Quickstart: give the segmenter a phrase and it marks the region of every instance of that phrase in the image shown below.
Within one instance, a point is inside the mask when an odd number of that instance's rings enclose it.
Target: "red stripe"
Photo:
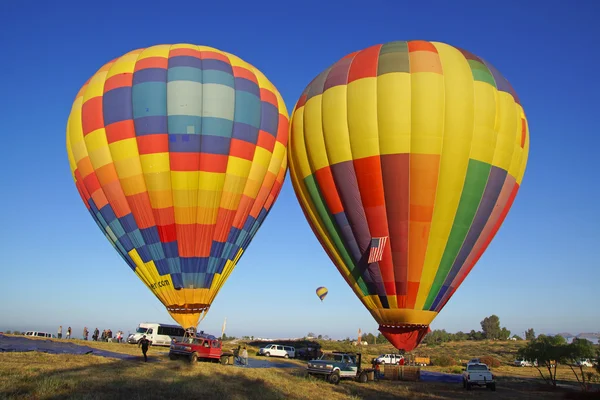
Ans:
[[[245,68],[237,66],[232,66],[233,75],[236,77],[240,78],[244,78],[253,82],[257,84],[258,86],[258,81],[254,73],[251,71]]]
[[[285,116],[281,114],[280,110],[279,118],[277,136],[277,140],[281,143],[286,147],[287,147],[289,138],[289,120]]]
[[[157,225],[157,228],[160,240],[163,243],[168,243],[177,240],[176,227],[174,223],[173,224],[167,225],[161,226],[163,225]]]
[[[167,69],[168,67],[168,58],[164,57],[149,57],[137,61],[135,65],[134,72],[144,69],[154,68],[158,68]]]
[[[438,53],[436,47],[431,43],[427,41],[417,40],[413,40],[415,41],[409,41],[408,44],[408,48],[409,52],[422,51],[427,51],[435,53]]]
[[[348,84],[356,80],[369,77],[376,77],[377,73],[379,53],[382,45],[378,45],[372,46],[359,52],[353,60],[348,73]]]
[[[232,138],[230,144],[230,156],[234,156],[243,159],[251,161],[253,160],[255,149],[255,145],[246,141]]]
[[[133,120],[125,120],[113,123],[105,127],[106,135],[108,144],[110,144],[118,141],[135,137],[135,129]]]
[[[127,87],[132,86],[133,73],[122,73],[111,77],[105,81],[104,88],[104,93],[117,88],[123,87]]]
[[[170,152],[169,155],[171,170],[174,171],[195,171],[199,170],[200,158],[200,153],[194,152]]]
[[[276,139],[273,135],[266,132],[262,130],[259,130],[257,145],[258,146],[267,150],[271,153],[273,151],[276,140]]]
[[[149,197],[147,192],[144,192],[133,195],[127,197],[128,204],[130,204],[131,212],[134,217],[139,229],[146,229],[150,227],[155,226],[154,216]]]
[[[521,141],[521,148],[524,148],[526,135],[526,122],[524,118],[521,119],[522,124]]]
[[[317,181],[317,185],[324,197],[327,207],[332,214],[337,214],[344,211],[344,209],[335,184],[330,167],[327,166],[316,171],[314,175]]]
[[[278,102],[277,98],[275,94],[269,90],[261,87],[260,92],[260,97],[262,101],[267,102],[275,106],[276,107],[278,107]]]
[[[169,50],[169,58],[180,56],[189,56],[194,57],[200,59],[202,58],[201,53],[198,49],[182,48],[176,48],[178,49],[173,49]]]
[[[102,100],[102,96],[99,96],[88,99],[83,105],[82,108],[82,128],[84,136],[100,128],[104,127],[103,114]]]
[[[150,154],[163,153],[169,152],[168,134],[152,134],[148,135],[138,136],[137,137],[138,150],[140,155],[146,154]]]
[[[254,201],[254,199],[252,199],[246,195],[242,195],[238,208],[233,221],[232,226],[238,229],[242,229],[244,224],[251,209]]]
[[[227,168],[228,156],[224,155],[215,154],[201,153],[200,160],[200,165],[199,170],[209,172],[218,172],[222,173],[226,172]]]
[[[220,53],[211,51],[202,51],[200,57],[203,59],[213,59],[222,61],[228,64],[231,64],[229,58],[226,56]]]
[[[236,215],[236,210],[232,210],[221,208],[219,208],[216,223],[213,239],[219,242],[226,242],[234,220]]]

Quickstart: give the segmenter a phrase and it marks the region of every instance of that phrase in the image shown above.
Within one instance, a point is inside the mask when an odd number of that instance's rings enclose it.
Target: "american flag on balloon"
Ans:
[[[384,237],[372,238],[371,241],[369,258],[367,263],[372,263],[380,261],[382,258],[386,243],[388,239],[388,235]]]

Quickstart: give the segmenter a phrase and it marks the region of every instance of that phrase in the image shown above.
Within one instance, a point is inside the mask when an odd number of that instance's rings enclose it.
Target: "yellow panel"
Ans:
[[[197,211],[197,206],[189,207],[177,207],[177,205],[174,209],[174,215],[176,224],[191,224],[195,223]]]
[[[249,179],[248,179],[245,186],[243,194],[253,199],[256,198],[257,194],[260,189],[261,185],[261,182],[255,180]]]
[[[170,167],[169,152],[161,153],[146,154],[140,155],[140,159],[144,173],[154,173],[161,172],[170,171]]]
[[[474,81],[474,93],[475,97],[474,104],[474,128],[470,154],[470,158],[488,164],[492,164],[493,159],[496,147],[496,143],[498,135],[494,129],[496,120],[496,103],[495,88],[484,82]]]
[[[328,164],[333,165],[346,161],[352,160],[352,154],[348,129],[348,117],[346,95],[347,97],[347,89],[346,85],[339,85],[328,89],[321,95],[322,99],[322,126],[325,144],[328,160]]]
[[[268,170],[276,175],[278,173],[281,165],[287,158],[287,149],[280,142],[276,142],[275,146]]]
[[[405,324],[426,325],[430,325],[438,313],[433,311],[406,309],[382,309],[377,310],[380,318],[381,318],[378,322],[383,325],[394,325]]]
[[[395,72],[381,75],[377,79],[377,104],[378,126],[380,150],[381,154],[399,154],[410,153],[411,149],[411,76],[407,73]]]
[[[168,58],[169,52],[171,45],[156,45],[151,47],[144,49],[138,58],[138,61],[147,58],[155,57],[159,57]]]
[[[202,208],[197,210],[197,214],[196,223],[198,224],[207,225],[216,224],[218,213],[219,207],[213,208]]]
[[[443,147],[441,151],[440,169],[431,226],[415,309],[422,309],[441,260],[457,210],[467,171],[474,127],[474,94],[472,73],[469,65],[462,54],[454,48],[444,44],[434,43],[439,53],[444,75],[445,93],[427,93],[427,90],[432,90],[431,81],[423,82],[413,79],[413,99],[418,99],[413,104],[413,134],[422,138],[443,136]],[[431,78],[439,75],[432,73],[418,73],[419,79]],[[441,99],[433,100],[430,105],[426,100],[430,96],[436,97],[440,95]],[[414,140],[411,152],[415,152]],[[431,121],[426,122],[427,114]],[[443,99],[445,94],[445,104]]]
[[[146,187],[144,179],[141,173],[139,175],[132,177],[127,178],[129,179],[121,179],[120,184],[126,197],[129,196],[141,193],[146,192]]]
[[[510,94],[500,91],[496,91],[497,95],[497,105],[496,130],[498,133],[498,139],[496,145],[496,149],[493,162],[493,165],[498,167],[504,170],[509,171],[514,151],[516,125],[520,125],[520,120],[516,111],[514,100]]]
[[[173,44],[170,48],[171,51],[177,49],[189,49],[198,51],[199,50],[197,45],[186,43],[180,43],[176,44]]]
[[[94,75],[90,80],[85,91],[84,90],[83,103],[84,103],[90,99],[95,97],[99,97],[103,95],[104,91],[104,85],[107,72],[101,70]]]
[[[137,141],[135,137],[114,142],[108,145],[109,147],[114,161],[117,161],[133,157],[138,158],[139,156]],[[86,135],[89,136],[93,133]],[[90,147],[88,144],[88,150]]]
[[[99,128],[87,134],[84,138],[86,144],[87,150],[89,153],[93,152],[103,147],[107,147],[108,145],[106,135],[105,128]]]
[[[199,181],[200,171],[171,171],[171,184],[173,190],[199,190]],[[219,175],[224,175],[223,173]]]
[[[247,177],[251,166],[252,162],[248,160],[233,156],[229,156],[228,161],[227,167],[226,174],[236,175],[242,177]],[[258,150],[258,146],[256,149]]]
[[[442,150],[442,135],[444,128],[444,108],[445,104],[444,97],[444,85],[447,78],[446,69],[444,67],[444,76],[431,72],[424,72],[411,74],[411,95],[412,100],[411,117],[411,153],[415,154],[440,154]]]
[[[294,160],[295,168],[299,180],[303,180],[312,173],[306,152],[306,148],[304,142],[304,117],[303,119],[304,111],[303,107],[295,110],[292,117],[290,140],[290,145],[287,150],[290,152],[290,159]]]
[[[171,175],[168,171],[164,172],[144,174],[145,179],[147,187],[149,191],[169,191],[170,193],[171,187]]]
[[[347,85],[348,129],[353,160],[372,156],[379,155],[379,144],[377,114],[377,77],[369,77],[357,80]]]
[[[79,161],[87,156],[87,152],[83,136],[82,124],[81,117],[82,97],[78,97],[73,104],[69,120],[68,122],[67,139],[70,143],[73,156],[75,163],[78,163]]]
[[[151,205],[153,209],[165,208],[173,206],[172,192],[169,190],[164,190],[160,191],[148,191]]]
[[[272,155],[272,153],[265,149],[259,146],[255,147],[255,151],[252,163],[254,164],[258,164],[266,169],[268,168]],[[277,141],[275,145],[276,147],[278,142]]]
[[[307,150],[307,155],[311,166],[311,170],[316,171],[328,166],[329,162],[327,156],[323,134],[322,111],[322,97],[319,95],[313,97],[307,101],[304,107],[304,121],[305,143]]]
[[[138,157],[132,157],[130,158],[114,162],[115,168],[120,179],[124,179],[142,174],[142,171]]]
[[[525,172],[528,159],[529,151],[530,140],[528,122],[526,119],[526,133],[525,144],[522,155],[521,159],[521,163],[516,180],[519,185],[521,185],[524,175]]]
[[[89,153],[90,160],[95,170],[98,170],[99,168],[112,162],[111,155],[108,146],[106,146],[94,151]]]
[[[117,59],[113,64],[109,70],[106,76],[106,80],[116,75],[127,73],[132,73],[134,69],[137,59],[139,55],[142,51],[142,49],[138,49],[130,52]]]
[[[173,202],[175,207],[187,208],[190,207],[195,207],[199,205],[198,200],[198,193],[201,191],[191,190],[172,190],[173,196]],[[203,204],[204,207],[209,205]]]
[[[222,185],[222,191],[225,192],[239,194],[243,193],[246,184],[247,178],[234,175],[229,175],[226,180],[224,185]]]

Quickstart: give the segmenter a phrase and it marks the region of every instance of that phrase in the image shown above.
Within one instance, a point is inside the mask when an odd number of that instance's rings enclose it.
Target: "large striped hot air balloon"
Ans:
[[[288,117],[284,102],[275,87],[259,70],[234,55],[209,47],[184,44],[155,46],[130,52],[108,63],[98,70],[80,90],[73,104],[67,127],[67,152],[77,189],[95,221],[129,266],[164,305],[175,320],[184,327],[196,327],[261,225],[279,194],[287,167]]]
[[[518,97],[509,83],[490,63],[467,51],[440,42],[398,41],[370,47],[346,56],[318,75],[306,88],[296,104],[291,121],[290,170],[293,186],[304,213],[322,245],[347,282],[380,325],[379,330],[399,349],[412,350],[429,330],[428,326],[461,284],[487,247],[507,215],[523,178],[529,149],[529,138],[527,121]]]

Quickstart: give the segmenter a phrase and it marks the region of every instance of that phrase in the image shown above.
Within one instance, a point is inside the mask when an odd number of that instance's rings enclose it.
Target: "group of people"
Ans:
[[[239,365],[248,366],[248,354],[246,346],[243,347],[243,350],[239,344],[238,348],[234,350],[234,352],[235,362],[241,364]]]
[[[113,339],[113,334],[112,330],[108,329],[103,330],[101,336],[98,328],[95,328],[92,337],[92,341],[115,342],[120,343],[124,342],[124,333],[120,330],[117,332],[115,337]],[[89,332],[88,328],[84,326],[82,340],[88,340]],[[72,330],[69,326],[66,332],[65,339],[72,339]],[[57,337],[62,340],[63,327],[60,325],[57,332]]]

